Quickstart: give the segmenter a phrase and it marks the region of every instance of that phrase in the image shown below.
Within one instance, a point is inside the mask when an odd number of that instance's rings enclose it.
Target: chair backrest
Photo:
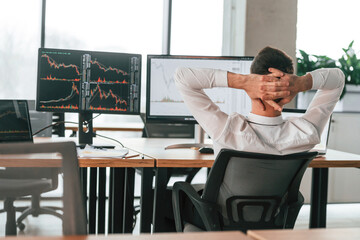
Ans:
[[[38,144],[28,143],[20,143],[0,144],[0,155],[15,154],[24,154],[47,153],[57,153],[61,156],[63,179],[64,177],[63,206],[64,211],[63,216],[63,235],[82,235],[87,234],[87,226],[85,205],[81,191],[80,183],[79,168],[76,149],[76,145],[72,142],[59,142],[57,143],[42,143]]]
[[[226,149],[222,149],[218,155],[208,177],[202,197],[206,201],[217,203],[219,207],[219,216],[222,230],[232,229],[245,230],[250,229],[283,228],[285,224],[287,211],[287,206],[297,201],[298,197],[300,183],[304,173],[309,163],[317,154],[316,152],[306,152],[280,156],[276,155],[263,154],[243,152]]]

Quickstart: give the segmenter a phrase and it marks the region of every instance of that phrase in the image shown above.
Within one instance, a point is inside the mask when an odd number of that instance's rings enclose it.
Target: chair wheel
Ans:
[[[21,223],[18,223],[17,226],[21,232],[22,231],[25,229],[25,224]]]

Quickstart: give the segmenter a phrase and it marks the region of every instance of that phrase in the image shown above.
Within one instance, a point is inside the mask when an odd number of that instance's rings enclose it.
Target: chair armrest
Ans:
[[[183,197],[188,197],[191,202],[200,216],[204,224],[207,231],[216,231],[220,230],[220,225],[218,217],[218,210],[217,212],[218,207],[216,203],[209,202],[202,199],[190,183],[184,182],[176,182],[173,186],[172,194],[172,198],[174,215],[176,230],[178,232],[182,232],[183,228],[181,216],[181,208],[180,206],[183,202],[185,198]]]

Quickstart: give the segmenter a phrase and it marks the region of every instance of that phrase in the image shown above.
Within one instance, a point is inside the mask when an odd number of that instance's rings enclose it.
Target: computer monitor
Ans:
[[[0,99],[0,142],[32,142],[33,140],[28,107],[26,100],[4,100]]]
[[[129,114],[140,114],[141,55],[137,54],[75,50],[40,48],[38,54],[38,68],[36,110],[40,111],[63,112],[79,112],[79,133],[82,134],[83,122],[91,123],[92,113]],[[91,129],[89,135],[92,135],[92,124],[88,124]],[[83,142],[81,135],[79,141]],[[89,136],[86,141],[90,141]]]
[[[203,56],[182,56],[160,55],[148,55],[147,60],[147,86],[146,109],[146,121],[152,122],[171,123],[196,123],[196,121],[188,110],[183,100],[174,83],[174,73],[178,67],[205,68],[211,68],[225,70],[231,72],[243,74],[249,74],[253,57],[227,57],[223,56],[219,57]],[[205,91],[214,102],[219,105],[221,110],[229,114],[233,112],[238,112],[246,115],[251,109],[251,100],[243,90],[232,89],[228,88],[205,89]]]
[[[161,55],[148,55],[147,60],[147,86],[146,109],[146,122],[155,123],[186,123],[193,124],[197,123],[189,111],[175,85],[174,78],[175,71],[179,67],[202,68],[209,68],[225,70],[231,72],[243,74],[249,74],[253,57],[197,56],[183,56]],[[211,89],[205,89],[206,94],[219,106],[221,110],[229,114],[236,112],[243,114],[247,114],[251,109],[251,100],[243,90],[227,88],[213,88]],[[208,147],[210,145],[204,143],[204,132],[200,127],[200,131],[195,134],[195,138],[196,143],[190,143],[167,146],[165,149],[178,148]]]

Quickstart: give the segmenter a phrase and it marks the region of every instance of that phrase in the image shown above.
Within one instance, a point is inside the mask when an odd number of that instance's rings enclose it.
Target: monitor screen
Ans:
[[[52,49],[40,48],[38,58],[37,101],[37,110],[42,111],[65,112],[80,112],[84,111],[98,113],[140,114],[140,109],[141,55],[133,54],[102,52],[69,50],[61,49]]]
[[[28,105],[26,100],[0,100],[0,142],[15,142],[32,141],[32,134],[29,115]]]
[[[156,122],[179,123],[196,123],[195,119],[192,117],[175,85],[174,78],[174,73],[178,67],[205,68],[211,68],[225,70],[231,72],[245,74],[249,74],[253,57],[220,57],[198,56],[182,56],[160,55],[148,55],[147,68],[147,84],[146,121]],[[247,114],[251,109],[251,100],[243,90],[227,88],[213,88],[211,89],[205,89],[206,94],[219,106],[221,110],[229,114],[236,112],[243,114]]]

